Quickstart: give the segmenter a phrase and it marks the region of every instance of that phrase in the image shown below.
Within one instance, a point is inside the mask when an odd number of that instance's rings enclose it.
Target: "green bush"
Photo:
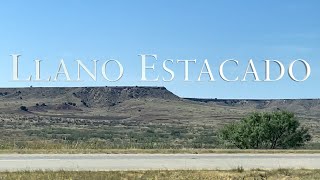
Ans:
[[[25,106],[20,106],[20,110],[24,111],[28,111],[28,108]]]
[[[241,149],[282,149],[295,148],[303,146],[306,142],[312,140],[307,128],[301,127],[299,122],[293,113],[282,111],[276,111],[269,113],[254,113],[243,119],[239,122],[237,122],[227,125],[219,131],[219,136],[223,141],[227,143],[235,146]]]

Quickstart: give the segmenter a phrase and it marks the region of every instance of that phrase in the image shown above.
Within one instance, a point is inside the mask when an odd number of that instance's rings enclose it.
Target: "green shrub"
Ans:
[[[20,106],[20,110],[24,111],[28,111],[28,108],[25,106]]]
[[[301,127],[299,121],[295,117],[293,113],[282,111],[277,111],[269,113],[254,113],[243,119],[239,122],[234,123],[227,125],[220,131],[219,136],[224,141],[241,149],[282,149],[295,148],[303,146],[306,142],[312,140],[307,128]]]

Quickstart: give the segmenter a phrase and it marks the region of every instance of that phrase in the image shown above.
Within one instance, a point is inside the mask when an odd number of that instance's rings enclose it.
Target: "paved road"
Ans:
[[[0,154],[0,171],[33,170],[117,170],[129,170],[162,169],[233,169],[241,166],[246,169],[259,168],[269,169],[276,168],[303,168],[320,169],[320,154],[198,154],[200,155],[192,154],[98,154],[88,155],[82,154],[78,155],[60,154],[51,155],[45,154],[24,155],[10,154]]]

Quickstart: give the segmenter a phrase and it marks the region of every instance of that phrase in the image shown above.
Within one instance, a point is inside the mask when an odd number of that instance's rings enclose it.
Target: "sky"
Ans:
[[[242,99],[271,99],[304,98],[320,98],[320,27],[320,2],[315,0],[306,1],[290,0],[284,0],[256,1],[252,0],[236,1],[227,0],[223,1],[205,0],[195,1],[169,0],[153,1],[141,0],[137,1],[111,0],[107,1],[103,0],[84,1],[76,0],[50,0],[46,1],[34,0],[25,1],[21,0],[1,1],[0,10],[0,87],[79,86],[164,86],[169,90],[182,97],[214,98],[227,99],[231,98]],[[71,77],[74,81],[77,76],[77,65],[76,60],[81,60],[91,71],[93,67],[92,60],[98,60],[98,75],[97,81],[93,81],[88,75],[82,72],[83,81],[58,82],[18,82],[12,80],[12,59],[11,54],[20,54],[19,75],[20,79],[26,79],[30,74],[35,76],[35,59],[41,60],[41,76],[45,78],[50,76],[54,77],[62,58],[65,62]],[[286,72],[283,78],[276,82],[255,82],[252,75],[248,75],[248,82],[227,82],[219,78],[219,66],[226,59],[235,59],[239,62],[238,66],[227,64],[225,70],[229,78],[237,76],[241,79],[246,69],[248,61],[252,58],[262,81],[264,76],[264,60],[268,59],[281,61],[285,65]],[[304,59],[311,65],[311,75],[305,82],[295,82],[290,79],[287,72],[290,63],[297,59]],[[123,77],[118,82],[110,82],[103,79],[101,73],[102,64],[111,59],[118,60],[123,65],[124,71]],[[159,60],[149,59],[147,64],[156,66],[154,71],[149,69],[147,75],[151,80],[159,74],[160,80],[156,82],[147,82],[141,81],[141,58],[138,54],[156,54]],[[201,82],[196,81],[205,59],[209,62],[215,81],[211,82],[205,74]],[[174,63],[167,65],[176,73],[173,81],[165,82],[160,79],[171,77],[162,67],[162,62],[168,59],[172,59]],[[197,60],[196,64],[189,64],[190,81],[184,81],[184,66],[176,60]],[[116,65],[111,63],[106,73],[113,78],[117,76],[118,70]],[[294,69],[295,75],[301,79],[304,75],[304,70],[298,62]],[[271,67],[271,73],[274,78],[278,72],[277,68]]]

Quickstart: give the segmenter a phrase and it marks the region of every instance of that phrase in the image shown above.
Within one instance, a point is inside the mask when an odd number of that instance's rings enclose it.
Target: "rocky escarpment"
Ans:
[[[0,99],[4,102],[21,104],[25,104],[29,106],[33,106],[37,107],[36,109],[52,108],[55,109],[76,109],[73,107],[99,107],[114,106],[127,100],[134,99],[139,99],[154,98],[172,100],[179,100],[180,98],[169,91],[164,87],[139,87],[136,86],[132,87],[39,87],[17,88],[0,88]]]

